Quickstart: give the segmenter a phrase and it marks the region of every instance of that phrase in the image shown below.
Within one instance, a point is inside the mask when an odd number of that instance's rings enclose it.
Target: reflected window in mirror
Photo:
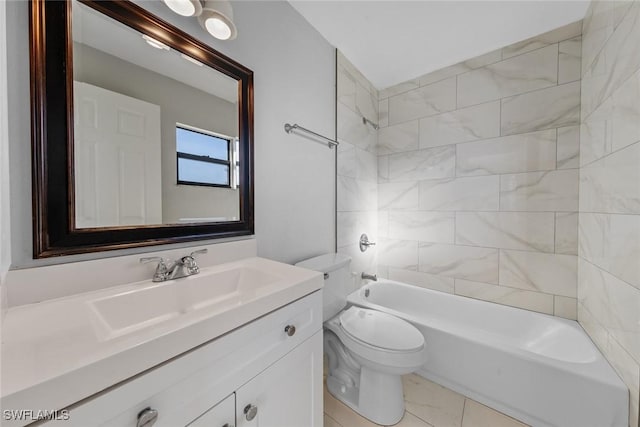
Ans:
[[[183,126],[176,126],[177,156],[177,181],[179,185],[196,185],[232,188],[232,178],[234,174],[232,168],[233,158],[234,137],[219,135],[203,130],[190,129]]]

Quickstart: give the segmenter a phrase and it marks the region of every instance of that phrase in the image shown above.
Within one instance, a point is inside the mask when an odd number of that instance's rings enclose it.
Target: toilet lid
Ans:
[[[356,307],[355,306],[348,309],[341,314],[340,319],[341,325],[345,332],[357,339],[375,347],[397,351],[406,351],[417,350],[423,347],[424,343],[424,337],[414,326],[404,320],[389,314],[373,310]]]

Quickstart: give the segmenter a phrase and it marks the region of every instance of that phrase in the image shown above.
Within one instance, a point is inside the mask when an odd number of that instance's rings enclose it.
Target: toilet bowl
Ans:
[[[336,398],[364,417],[378,424],[391,425],[398,423],[404,415],[404,404],[401,376],[415,371],[426,362],[426,355],[424,337],[413,325],[390,314],[353,306],[346,308],[351,278],[349,272],[350,258],[342,254],[328,254],[301,262],[296,265],[325,273],[325,285],[323,289],[324,341],[324,350],[328,357],[327,389]]]

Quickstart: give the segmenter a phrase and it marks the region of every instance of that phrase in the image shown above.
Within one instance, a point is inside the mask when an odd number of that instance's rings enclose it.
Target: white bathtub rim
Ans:
[[[534,363],[538,363],[555,371],[563,372],[569,369],[589,377],[591,379],[603,384],[628,390],[622,381],[577,321],[570,320],[547,315],[542,313],[530,312],[537,315],[549,317],[556,321],[562,322],[575,329],[585,336],[596,352],[596,358],[592,361],[582,363],[556,359],[517,347],[500,340],[489,334],[483,334],[481,330],[473,334],[447,324],[445,328],[438,328],[439,324],[436,320],[434,325],[427,325],[415,317],[362,299],[360,295],[360,290],[357,290],[348,296],[349,304],[370,308],[388,313],[404,319],[415,325],[432,329],[440,330],[446,333],[454,334],[483,347],[493,348],[498,347],[507,353]],[[398,285],[412,287],[411,285],[389,280],[384,280]],[[498,304],[459,296],[479,303]],[[431,292],[447,293],[434,290],[418,287],[419,289]],[[505,308],[516,310],[524,310],[518,308],[505,306]],[[429,343],[424,341],[428,349]]]

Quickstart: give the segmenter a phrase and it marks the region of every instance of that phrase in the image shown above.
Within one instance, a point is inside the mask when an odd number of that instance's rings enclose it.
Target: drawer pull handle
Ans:
[[[258,412],[258,407],[252,404],[248,404],[244,409],[244,413],[247,421],[252,421],[256,416]]]
[[[296,327],[293,325],[287,325],[284,330],[285,333],[290,337],[294,335],[296,331]]]
[[[226,423],[221,427],[234,427],[234,426],[228,423]]]
[[[138,414],[136,427],[150,427],[154,425],[158,418],[158,411],[149,407],[147,407]]]

